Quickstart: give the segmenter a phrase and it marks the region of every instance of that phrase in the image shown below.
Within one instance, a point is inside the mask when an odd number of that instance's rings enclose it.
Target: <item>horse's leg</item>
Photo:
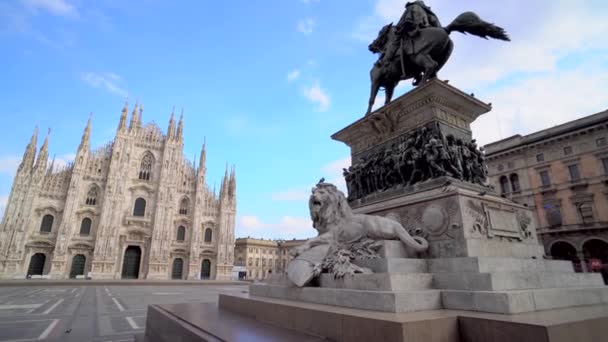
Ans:
[[[436,73],[438,65],[439,65],[436,61],[432,59],[430,55],[424,52],[416,55],[413,59],[415,64],[421,66],[424,70],[424,74],[422,79],[420,83],[422,84],[429,80]]]
[[[392,85],[385,87],[385,105],[389,104],[391,102],[394,91],[396,87],[396,84],[392,84]]]
[[[378,77],[374,77],[374,73],[372,69],[371,78],[371,83],[372,81],[371,88],[370,97],[368,103],[368,108],[366,114],[366,116],[370,114],[375,101],[375,99],[379,90],[380,86],[380,81],[379,83]]]
[[[422,76],[422,80],[420,80],[420,85],[432,78],[435,73],[437,73],[437,67],[440,65],[431,57],[430,52],[431,49],[425,49],[411,58],[413,62],[424,70],[424,75]]]

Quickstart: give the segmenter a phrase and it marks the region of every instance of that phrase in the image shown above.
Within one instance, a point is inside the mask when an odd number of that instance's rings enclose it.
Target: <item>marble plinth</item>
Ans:
[[[152,305],[148,306],[145,332],[143,338],[143,342],[211,342],[234,341],[263,342],[281,342],[285,341],[302,342],[315,342],[325,341],[324,337],[304,332],[300,332],[260,322],[250,317],[226,310],[219,310],[217,304],[209,303],[184,303],[178,304]]]
[[[456,310],[433,310],[409,313],[382,313],[331,306],[257,297],[246,294],[221,294],[218,306],[202,303],[193,303],[169,305],[153,305],[149,307],[144,342],[189,341],[327,341],[348,342],[371,341],[396,342],[511,342],[515,341],[522,342],[592,342],[603,341],[608,331],[608,305],[602,305],[509,315],[502,315]]]
[[[408,312],[443,308],[510,314],[575,306],[581,306],[608,303],[608,287],[604,286],[601,275],[597,273],[575,273],[569,261],[499,257],[476,257],[421,259],[408,258],[405,250],[390,246],[400,241],[383,241],[382,246],[398,258],[357,259],[354,263],[372,270],[374,274],[354,274],[336,280],[332,274],[321,274],[316,287],[297,287],[283,274],[272,275],[263,283],[256,283],[250,286],[250,293],[255,296],[386,312]]]
[[[534,212],[529,208],[455,180],[447,182],[445,180],[411,193],[396,193],[392,196],[386,196],[365,202],[353,208],[355,213],[385,216],[399,221],[412,235],[419,234],[429,241],[429,250],[419,257],[430,258],[487,257],[508,257],[528,259],[533,258],[541,259],[545,252],[536,235],[536,220]],[[411,253],[405,252],[406,257],[414,257]],[[382,257],[395,257],[391,253]]]

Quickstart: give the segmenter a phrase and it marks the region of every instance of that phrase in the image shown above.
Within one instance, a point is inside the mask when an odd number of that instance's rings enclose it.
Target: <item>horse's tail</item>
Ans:
[[[465,34],[469,33],[485,39],[488,37],[501,40],[510,41],[510,38],[504,29],[491,23],[486,22],[483,20],[476,14],[472,12],[464,12],[457,17],[454,21],[444,28],[449,35],[452,31],[457,31]]]

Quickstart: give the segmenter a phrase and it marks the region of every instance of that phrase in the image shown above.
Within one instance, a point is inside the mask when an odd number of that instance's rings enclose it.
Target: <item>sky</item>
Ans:
[[[236,235],[286,239],[316,236],[309,218],[307,202],[311,187],[322,177],[344,188],[340,170],[350,164],[348,147],[329,136],[363,116],[370,91],[369,71],[377,57],[366,49],[383,25],[398,21],[404,8],[404,0],[304,0],[216,1],[130,0],[1,0],[0,5],[0,71],[0,116],[2,124],[0,139],[0,216],[4,212],[16,169],[35,126],[39,127],[43,136],[50,127],[50,156],[56,155],[57,163],[66,163],[73,159],[90,112],[92,116],[92,148],[112,140],[127,96],[131,110],[136,100],[144,106],[143,123],[155,121],[165,132],[173,106],[184,113],[184,154],[194,161],[205,139],[207,143],[207,178],[210,186],[219,186],[227,164],[236,168],[238,201]],[[608,4],[603,0],[505,0],[500,2],[481,0],[427,0],[445,26],[461,12],[474,11],[485,20],[506,28],[512,42],[492,41],[452,32],[455,50],[438,77],[450,80],[450,84],[493,104],[493,110],[472,124],[473,135],[482,145],[516,134],[526,134],[608,109]],[[396,92],[397,96],[411,90],[410,82],[402,82]]]

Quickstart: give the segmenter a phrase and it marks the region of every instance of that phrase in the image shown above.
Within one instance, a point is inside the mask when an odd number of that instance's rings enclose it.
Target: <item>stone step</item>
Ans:
[[[359,290],[382,291],[402,291],[411,290],[430,289],[433,282],[433,275],[428,273],[404,273],[400,274],[394,273],[376,273],[372,274],[363,274],[347,275],[340,279],[336,279],[332,274],[322,274],[320,278],[320,287],[337,288]]]
[[[261,322],[257,319],[227,310],[222,310],[214,303],[181,303],[177,304],[151,305],[147,308],[146,329],[142,340],[138,335],[135,340],[152,342],[163,341],[202,341],[211,342],[234,341],[254,341],[281,342],[285,341],[312,342],[321,342],[328,341],[324,337],[306,332],[280,327],[270,323]]]
[[[570,288],[536,289],[504,291],[474,291],[442,290],[442,301],[444,309],[466,310],[505,314],[511,314],[576,306],[604,304],[608,302],[608,287],[604,286],[600,287]]]
[[[456,311],[434,311],[429,316],[428,312],[396,314],[326,305],[252,296],[245,294],[219,294],[219,304],[220,308],[251,317],[263,322],[309,334],[327,337],[326,341],[347,342],[375,341],[390,342],[414,341],[423,342],[451,342],[458,341],[458,325]],[[429,331],[432,325],[433,332]]]
[[[427,260],[423,259],[403,258],[375,258],[373,259],[356,259],[352,262],[359,266],[369,268],[375,273],[428,273]]]
[[[275,273],[277,274],[272,274],[262,281],[260,282],[265,283],[271,285],[292,286],[295,286],[288,277],[286,273]]]
[[[383,291],[371,291],[313,287],[305,287],[301,288],[262,284],[254,284],[250,286],[250,295],[257,296],[330,305],[360,309],[388,312],[408,312],[437,309],[441,308],[441,290],[435,290]]]
[[[410,248],[409,248],[402,242],[398,240],[380,240],[381,246],[378,252],[381,258],[417,258],[417,253]]]
[[[603,280],[600,274],[586,273],[542,272],[510,272],[488,273],[458,272],[443,272],[434,274],[433,287],[439,289],[462,290],[491,291],[548,288],[577,287],[598,287],[604,285]]]
[[[428,260],[428,269],[430,273],[449,272],[473,272],[480,273],[505,272],[574,272],[571,261],[557,260],[529,259],[494,257],[463,257],[461,258],[441,258]]]
[[[279,327],[325,337],[330,341],[350,342],[369,341],[396,342],[408,341],[427,342],[453,342],[458,341],[481,342],[503,342],[574,341],[579,342],[604,341],[608,322],[608,305],[602,305],[568,308],[515,315],[502,315],[456,310],[440,310],[401,314],[383,313],[324,305],[250,296],[246,294],[219,294],[219,309],[238,313]],[[180,335],[174,333],[174,340]]]

